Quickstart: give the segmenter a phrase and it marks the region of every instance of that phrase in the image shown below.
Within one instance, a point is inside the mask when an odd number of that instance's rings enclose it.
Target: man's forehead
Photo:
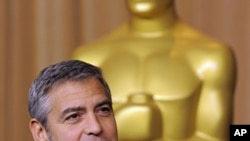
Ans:
[[[99,84],[98,80],[92,80],[90,81],[85,82],[79,81],[75,82],[66,82],[59,85],[53,88],[50,92],[50,102],[56,104],[58,104],[66,106],[84,106],[84,103],[90,103],[90,102],[94,103],[98,103],[107,99],[109,99],[106,94],[104,89],[101,84]]]

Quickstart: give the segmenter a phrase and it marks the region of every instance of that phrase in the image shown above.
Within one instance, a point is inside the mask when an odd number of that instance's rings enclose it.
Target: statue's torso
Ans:
[[[141,93],[150,94],[153,96],[155,104],[157,105],[160,110],[164,121],[163,128],[164,135],[177,136],[186,136],[193,131],[194,119],[198,102],[200,91],[202,84],[196,72],[192,67],[186,55],[187,54],[186,50],[191,46],[185,43],[185,41],[176,43],[171,40],[154,39],[144,40],[137,39],[129,40],[125,39],[124,41],[120,40],[111,44],[103,44],[96,53],[99,53],[93,62],[102,68],[104,75],[110,86],[112,93],[113,102],[115,111],[124,104],[126,104],[130,95]],[[119,126],[119,116],[117,119]],[[131,112],[132,116],[136,114]]]
[[[157,46],[148,48],[138,45],[137,49],[124,45],[124,47],[117,47],[120,49],[111,53],[100,65],[111,88],[114,106],[115,111],[120,106],[126,103],[129,96],[135,94],[140,93],[150,94],[153,96],[155,104],[157,105],[161,112],[162,118],[166,124],[163,124],[163,132],[169,134],[183,134],[183,136],[191,132],[194,124],[194,117],[196,110],[200,89],[202,83],[191,67],[183,54],[180,53],[176,50]],[[127,112],[136,118],[136,112]],[[144,120],[141,117],[137,121]],[[151,130],[157,130],[156,128]],[[118,120],[118,125],[119,123],[119,117]],[[177,135],[170,135],[175,136]]]
[[[98,47],[89,47],[85,49],[81,59],[89,62],[101,67],[105,77],[111,89],[114,109],[118,126],[118,132],[126,138],[126,136],[134,137],[138,139],[143,135],[148,136],[144,138],[153,138],[162,135],[162,139],[165,141],[170,138],[176,139],[181,138],[186,138],[195,132],[196,113],[203,83],[199,75],[200,68],[201,64],[211,61],[210,57],[207,53],[213,54],[213,50],[218,50],[205,45],[210,43],[207,43],[203,41],[193,41],[189,39],[181,38],[176,39],[170,38],[135,38],[129,39],[125,38],[108,42],[104,42]],[[153,99],[150,103],[136,103],[131,102],[127,99],[132,96],[138,94],[152,95]],[[154,117],[155,113],[150,111],[151,115],[149,115],[137,109],[153,109],[150,105],[152,102],[156,107],[156,111],[160,110],[160,118]],[[158,127],[154,126],[154,123],[158,123],[163,127]],[[140,129],[149,128],[145,132]],[[132,101],[136,101],[136,95]],[[160,132],[161,134],[156,134]]]

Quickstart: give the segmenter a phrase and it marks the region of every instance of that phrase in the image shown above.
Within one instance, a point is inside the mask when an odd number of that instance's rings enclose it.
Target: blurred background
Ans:
[[[27,100],[28,90],[34,78],[40,70],[46,66],[59,61],[71,58],[71,56],[76,47],[93,42],[116,28],[129,19],[129,14],[125,6],[124,0],[25,0],[1,0],[0,3],[0,96],[0,141],[32,141],[28,126],[29,116],[27,110]],[[179,17],[194,27],[211,36],[229,45],[234,51],[237,61],[238,73],[234,104],[234,124],[250,124],[250,73],[250,54],[250,15],[250,1],[246,0],[176,0],[176,7]]]

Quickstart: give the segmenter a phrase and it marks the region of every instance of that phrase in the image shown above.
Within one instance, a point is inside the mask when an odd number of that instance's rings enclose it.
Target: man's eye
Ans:
[[[100,107],[98,111],[98,115],[99,114],[102,116],[107,116],[111,114],[112,114],[112,109],[110,107],[106,106],[104,107]]]
[[[77,113],[73,114],[72,114],[65,119],[66,121],[71,122],[77,121],[80,117],[81,116]]]

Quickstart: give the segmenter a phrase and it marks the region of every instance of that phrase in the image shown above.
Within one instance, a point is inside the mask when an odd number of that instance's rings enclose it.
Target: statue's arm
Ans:
[[[197,129],[196,135],[202,138],[210,140],[214,140],[225,141],[229,140],[229,126],[232,122],[233,112],[233,101],[235,85],[236,77],[236,67],[234,55],[230,49],[225,47],[216,49],[215,47],[214,51],[208,52],[206,53],[210,55],[208,55],[202,59],[204,62],[200,64],[200,66],[197,70],[200,76],[203,83],[202,89],[199,101],[197,112],[197,121],[196,125]]]

